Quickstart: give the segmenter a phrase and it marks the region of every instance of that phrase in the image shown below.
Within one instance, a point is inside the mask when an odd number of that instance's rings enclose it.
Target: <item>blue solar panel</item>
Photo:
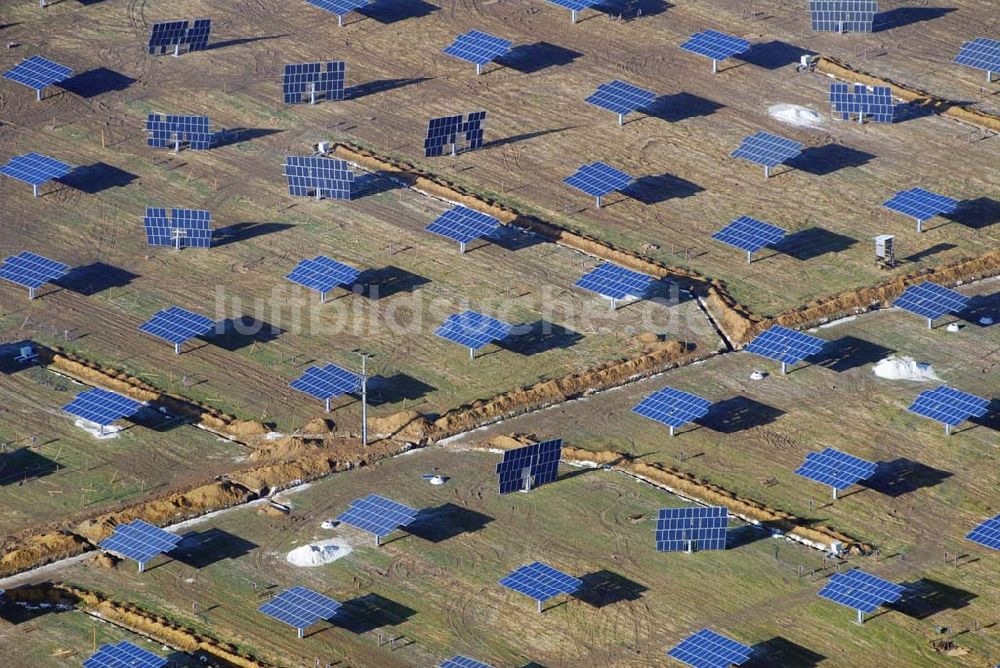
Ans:
[[[579,579],[570,576],[546,564],[537,561],[514,570],[510,575],[500,580],[499,584],[530,597],[540,602],[545,601],[560,594],[573,594],[583,586],[583,582]]]
[[[0,168],[0,173],[34,186],[39,186],[51,180],[65,176],[72,170],[71,166],[43,155],[34,152],[14,157],[5,165]]]
[[[453,154],[460,152],[459,140],[461,136],[463,146],[461,150],[474,150],[483,146],[484,129],[483,125],[487,116],[487,111],[470,112],[467,117],[460,115],[432,118],[428,123],[427,133],[424,141],[425,157],[437,157],[443,155],[446,146],[451,146]]]
[[[101,646],[96,653],[82,663],[83,668],[161,668],[168,663],[167,659],[159,656],[128,642],[123,641],[116,644],[106,644]]]
[[[750,49],[751,43],[747,40],[713,30],[707,30],[695,34],[680,47],[684,50],[719,61],[745,52]]]
[[[480,31],[473,30],[465,34],[459,35],[451,45],[443,49],[444,53],[475,64],[479,66],[486,64],[509,52],[512,46],[512,41],[501,39]]]
[[[312,196],[343,200],[350,200],[354,178],[354,174],[347,161],[317,156],[288,156],[283,166],[288,185],[290,196]]]
[[[346,64],[342,61],[331,61],[297,64],[288,64],[284,65],[283,82],[283,99],[286,104],[295,104],[305,102],[313,102],[318,99],[333,100],[343,100],[345,95],[345,72]]]
[[[742,140],[740,147],[731,153],[732,157],[741,158],[766,167],[774,167],[800,154],[803,148],[803,144],[773,134],[761,131]]]
[[[258,608],[259,612],[298,629],[304,629],[319,621],[332,619],[341,606],[339,602],[304,587],[296,586],[282,592]]]
[[[371,0],[307,0],[308,3],[316,7],[327,11],[339,17],[341,17],[353,11],[369,4]]]
[[[214,329],[215,322],[209,318],[176,306],[159,311],[153,315],[151,319],[139,327],[139,330],[178,345],[196,336],[203,335]]]
[[[878,9],[877,0],[809,0],[808,7],[811,19],[812,31],[841,32],[872,32],[874,19]]]
[[[39,91],[50,85],[66,80],[72,75],[72,69],[46,59],[40,56],[32,56],[4,73],[3,77]]]
[[[629,296],[639,298],[647,295],[655,281],[652,277],[606,262],[587,273],[574,284],[578,287],[612,299],[624,299]]]
[[[658,97],[655,93],[615,79],[611,82],[599,85],[594,93],[586,98],[586,102],[618,114],[625,114],[648,107]]]
[[[143,221],[148,244],[155,246],[188,247],[209,248],[212,242],[211,215],[210,211],[187,209],[169,209],[152,207],[148,207]]]
[[[890,86],[882,86],[868,87],[862,84],[831,83],[829,98],[834,112],[840,115],[842,120],[849,120],[853,114],[861,118],[868,115],[874,122],[891,123],[898,119],[901,107],[893,102]]]
[[[756,252],[765,247],[778,243],[785,237],[786,231],[781,228],[755,219],[748,216],[742,216],[711,236],[712,238],[749,253]]]
[[[426,231],[457,241],[463,244],[488,235],[499,227],[500,223],[498,219],[473,209],[462,206],[456,206],[439,216],[427,227]]]
[[[210,130],[210,124],[207,116],[182,115],[149,113],[147,117],[145,130],[148,134],[147,145],[156,148],[177,148],[181,145],[185,145],[194,150],[209,150],[215,137]]]
[[[290,383],[290,387],[324,401],[328,399],[360,390],[361,380],[359,375],[332,364],[328,364],[322,367],[311,367],[300,377]]]
[[[502,460],[495,469],[499,477],[499,495],[527,489],[533,489],[543,484],[555,481],[558,475],[558,466],[561,455],[561,439],[555,439],[505,451]]]
[[[712,402],[698,396],[673,388],[667,387],[650,394],[631,410],[635,413],[674,428],[679,428],[704,416],[709,412]]]
[[[839,490],[843,490],[860,481],[870,478],[877,470],[877,464],[844,453],[832,448],[828,447],[818,453],[810,453],[806,455],[805,462],[794,472],[798,475],[825,484]]]
[[[899,600],[905,588],[857,569],[853,569],[844,573],[833,574],[824,588],[820,590],[819,595],[824,598],[864,613],[872,613],[885,603],[891,603]]]
[[[317,257],[300,261],[293,271],[286,276],[288,280],[320,292],[325,293],[339,286],[350,286],[356,282],[360,274],[359,270],[325,256],[317,256]]]
[[[478,661],[462,655],[457,655],[453,657],[445,660],[438,664],[438,668],[493,668],[491,665]]]
[[[492,342],[505,339],[510,333],[511,325],[493,318],[469,310],[462,313],[449,316],[441,326],[435,331],[435,335],[460,344],[473,350],[478,350]]]
[[[583,192],[596,197],[601,197],[610,193],[624,189],[634,181],[633,177],[602,162],[595,162],[588,165],[581,166],[576,173],[564,179],[565,183]]]
[[[141,403],[113,392],[98,388],[95,388],[78,394],[70,403],[62,408],[66,412],[102,426],[106,426],[123,417],[130,417],[139,411],[142,407]]]
[[[1000,513],[998,515],[979,524],[966,536],[967,539],[982,545],[996,550],[1000,550]]]
[[[989,400],[942,385],[935,389],[922,391],[907,410],[912,413],[938,421],[950,427],[954,427],[966,420],[973,417],[982,417],[988,412]]]
[[[668,552],[694,550],[725,550],[728,524],[728,509],[722,506],[717,507],[693,507],[660,509],[655,532],[656,550],[662,552]]]
[[[211,28],[211,19],[207,19],[183,20],[175,20],[156,23],[152,26],[147,46],[147,52],[153,55],[166,53],[170,51],[180,53],[180,47],[185,47],[186,51],[206,50]]]
[[[978,38],[963,44],[954,62],[989,72],[1000,72],[1000,39]]]
[[[667,655],[695,668],[729,668],[734,665],[741,665],[749,659],[753,650],[749,646],[739,643],[706,628],[690,636],[666,653]]]
[[[964,310],[970,301],[970,297],[926,280],[925,282],[909,286],[893,303],[892,305],[932,320],[936,319],[948,313],[954,313]]]
[[[956,209],[960,202],[954,199],[943,196],[921,188],[915,188],[900,192],[884,203],[884,207],[923,222],[937,215],[951,213]]]
[[[0,279],[6,280],[15,284],[34,289],[63,276],[70,270],[68,266],[30,252],[25,251],[15,256],[7,257],[0,266]]]
[[[387,536],[398,528],[407,526],[415,520],[418,513],[416,509],[371,493],[363,498],[353,501],[347,511],[338,516],[337,520],[375,535],[380,538]]]
[[[114,528],[114,532],[111,536],[98,543],[98,547],[143,564],[160,554],[171,551],[181,541],[181,537],[150,524],[141,519],[137,519],[128,524],[120,524]]]
[[[775,325],[759,335],[746,347],[746,351],[786,364],[795,364],[819,352],[825,343],[823,339],[789,329],[779,325]]]

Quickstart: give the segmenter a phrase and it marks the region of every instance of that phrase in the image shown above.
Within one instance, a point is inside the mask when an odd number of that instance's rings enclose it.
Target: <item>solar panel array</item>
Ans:
[[[751,343],[746,346],[746,351],[786,364],[795,364],[819,352],[825,343],[823,339],[789,329],[779,325],[774,325],[756,337]]]
[[[334,617],[341,604],[333,599],[301,586],[296,586],[280,593],[269,601],[258,608],[259,612],[298,629],[304,629],[321,620],[329,620]]]
[[[790,159],[799,155],[803,148],[802,144],[764,131],[760,131],[743,139],[740,146],[731,154],[732,157],[741,158],[768,167],[773,167],[781,164]]]
[[[882,604],[896,602],[902,595],[905,588],[857,569],[852,569],[844,573],[837,573],[832,575],[828,583],[820,590],[819,595],[824,598],[864,613],[871,613],[878,609]]]
[[[638,87],[618,80],[614,80],[608,83],[600,84],[594,93],[584,100],[588,103],[618,114],[625,114],[648,107],[657,97],[656,93]]]
[[[963,44],[954,62],[989,72],[1000,72],[1000,39],[978,38]]]
[[[935,389],[922,391],[908,408],[909,412],[938,421],[948,426],[953,427],[972,417],[983,417],[988,411],[990,401],[986,399],[942,385]]]
[[[332,364],[328,364],[322,367],[309,367],[304,374],[290,383],[290,387],[301,392],[308,394],[321,400],[325,400],[359,390],[361,385],[361,379],[359,375]]]
[[[353,285],[357,280],[360,274],[360,270],[325,256],[318,256],[312,259],[304,259],[285,277],[293,282],[323,293],[328,292],[336,287]]]
[[[970,301],[970,298],[954,290],[949,289],[929,281],[920,284],[908,286],[900,296],[893,302],[893,306],[897,307],[932,320],[936,319],[948,313],[960,312],[965,309]]]
[[[457,115],[430,119],[424,143],[425,157],[435,157],[443,155],[446,146],[451,146],[453,151],[458,151],[459,136],[464,141],[464,150],[473,150],[483,147],[484,125],[487,114],[486,110],[471,113],[466,117],[462,115]]]
[[[316,7],[327,11],[340,17],[369,4],[371,0],[307,0],[308,3]]]
[[[63,407],[64,411],[104,427],[113,423],[117,420],[126,417],[130,417],[142,409],[142,403],[115,393],[99,388],[95,388],[80,393],[68,404]]]
[[[166,208],[147,207],[145,216],[143,220],[148,244],[155,246],[178,246],[209,248],[212,242],[211,213],[204,210],[182,209],[173,208],[168,211]]]
[[[354,178],[354,174],[347,161],[317,156],[287,156],[283,166],[288,185],[290,196],[314,196],[342,200],[350,200]]]
[[[17,255],[8,257],[0,265],[0,279],[32,289],[40,287],[49,282],[64,276],[69,270],[68,266],[30,252],[25,251]]]
[[[537,561],[521,567],[499,581],[501,585],[530,597],[540,602],[547,600],[560,594],[571,594],[577,591],[584,585],[580,579],[568,575],[546,564]]]
[[[427,231],[464,244],[488,235],[499,227],[500,223],[498,219],[473,209],[458,205],[438,216],[426,229]]]
[[[875,14],[878,10],[878,4],[876,0],[809,0],[809,9],[811,20],[812,30],[816,31],[837,32],[872,32]]]
[[[415,520],[418,513],[416,509],[374,494],[370,494],[365,497],[352,502],[348,510],[338,516],[337,520],[375,535],[380,538],[385,537],[400,527],[406,527]]]
[[[39,91],[51,85],[65,80],[72,76],[72,69],[49,60],[40,56],[31,56],[4,73],[3,77]]]
[[[494,668],[488,664],[478,661],[462,655],[457,655],[453,657],[445,660],[438,664],[438,668]]]
[[[505,451],[501,462],[497,464],[496,471],[499,477],[499,494],[505,494],[525,489],[527,482],[531,489],[556,480],[558,475],[558,466],[561,455],[562,439],[555,439]]]
[[[710,507],[667,508],[660,509],[655,532],[656,551],[663,552],[685,551],[689,549],[706,550],[724,550],[726,546],[726,539],[728,524],[728,509],[724,506]]]
[[[706,30],[693,35],[680,47],[684,50],[719,61],[745,52],[750,49],[751,43],[747,40],[714,30]]]
[[[458,36],[452,44],[444,49],[444,53],[475,64],[479,66],[486,64],[509,52],[513,44],[511,41],[502,39],[477,30],[473,30],[467,33]]]
[[[633,177],[600,161],[581,166],[576,173],[564,179],[565,183],[592,196],[601,197],[610,193],[624,189],[634,181]]]
[[[786,231],[779,227],[760,221],[748,216],[742,216],[711,236],[712,238],[739,249],[752,253],[779,242],[785,237]]]
[[[666,387],[650,394],[631,410],[635,413],[674,428],[678,428],[705,416],[709,412],[712,402],[693,394],[670,387]]]
[[[473,350],[477,350],[484,347],[492,342],[505,339],[510,333],[512,326],[507,323],[467,309],[464,313],[450,315],[441,326],[435,331],[435,335],[457,343]]]
[[[83,662],[83,668],[161,668],[167,664],[168,660],[126,641],[102,645],[95,654]]]
[[[581,277],[575,284],[578,287],[612,299],[623,299],[630,296],[635,297],[643,297],[648,293],[654,283],[654,279],[647,275],[627,269],[611,263],[605,262]]]
[[[115,553],[143,564],[162,553],[168,552],[175,548],[182,538],[177,535],[164,530],[137,518],[129,524],[120,524],[116,526],[112,535],[97,544],[99,548]]]
[[[838,490],[843,490],[860,481],[870,478],[878,468],[877,464],[865,460],[839,451],[833,448],[828,447],[818,453],[808,453],[803,464],[795,472],[796,474],[832,487]]]
[[[203,335],[214,329],[215,322],[209,318],[176,306],[156,312],[147,322],[140,326],[139,330],[178,345],[196,336]]]
[[[345,96],[345,63],[341,61],[330,61],[296,64],[285,64],[283,75],[283,95],[285,104],[295,104],[305,102],[313,102],[319,97],[328,100],[343,100]]]
[[[187,51],[206,50],[211,28],[211,19],[205,19],[196,19],[191,22],[187,20],[178,20],[155,23],[151,29],[147,50],[150,55],[163,54],[169,51],[179,52],[179,47],[186,47]]]
[[[893,102],[890,86],[873,86],[870,91],[867,86],[860,84],[850,85],[846,83],[831,83],[829,98],[834,112],[840,114],[841,120],[849,120],[853,114],[859,117],[869,116],[874,122],[891,123],[898,119],[900,106]]]
[[[178,115],[150,113],[147,117],[146,130],[149,134],[147,143],[150,147],[161,148],[171,148],[179,144],[186,144],[189,148],[197,150],[207,150],[211,147],[213,136],[209,128],[209,121],[208,116]]]
[[[14,157],[5,165],[0,168],[0,173],[37,187],[51,180],[65,176],[72,170],[72,166],[37,153],[34,152]]]
[[[1000,550],[1000,513],[996,516],[986,520],[975,527],[966,537],[967,539],[982,545],[996,550]]]
[[[690,636],[666,653],[667,655],[695,668],[729,668],[734,665],[741,665],[749,659],[753,649],[706,628]]]
[[[884,207],[903,214],[921,221],[927,220],[937,215],[954,212],[960,201],[918,187],[900,192],[884,203]]]

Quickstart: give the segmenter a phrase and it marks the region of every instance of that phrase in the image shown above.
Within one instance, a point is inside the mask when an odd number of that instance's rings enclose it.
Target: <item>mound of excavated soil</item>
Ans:
[[[121,560],[112,555],[102,552],[98,552],[91,556],[89,560],[90,565],[93,566],[105,569],[112,569],[117,567]]]
[[[322,435],[334,433],[336,426],[335,421],[325,418],[314,418],[301,427],[299,433],[306,435]]]

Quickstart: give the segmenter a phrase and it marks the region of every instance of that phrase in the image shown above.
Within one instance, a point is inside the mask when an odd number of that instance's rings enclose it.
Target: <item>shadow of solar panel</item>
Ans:
[[[877,464],[858,458],[829,447],[818,453],[810,453],[806,455],[805,462],[794,472],[798,475],[832,487],[838,490],[843,490],[858,482],[869,479],[877,471]]]
[[[147,44],[147,52],[152,55],[161,55],[172,51],[176,53],[180,53],[180,47],[185,47],[186,51],[206,50],[211,28],[211,19],[205,18],[203,19],[196,19],[192,22],[185,20],[175,20],[156,23],[152,26]]]
[[[337,287],[354,285],[360,274],[360,270],[325,256],[317,256],[317,257],[300,261],[293,271],[286,276],[288,280],[320,292],[325,293]]]
[[[116,644],[106,644],[101,646],[96,653],[82,663],[83,668],[161,668],[167,665],[168,660],[128,642],[123,641]]]
[[[434,234],[463,243],[467,243],[474,240],[488,235],[501,225],[499,220],[486,214],[464,206],[456,206],[442,214],[425,229]]]
[[[169,209],[152,207],[148,207],[143,221],[148,244],[155,246],[187,247],[209,248],[212,240],[211,215],[210,211],[187,209]]]
[[[575,286],[612,299],[624,299],[628,297],[642,298],[648,294],[654,282],[653,277],[606,262],[587,273],[576,282]]]
[[[751,647],[739,643],[706,628],[690,636],[666,653],[667,655],[695,668],[729,668],[734,665],[741,665],[748,661],[753,651]]]
[[[825,343],[823,339],[789,329],[779,325],[775,325],[759,335],[750,343],[746,346],[745,350],[763,357],[787,364],[795,364],[810,356],[819,353]]]
[[[611,82],[599,85],[594,93],[585,99],[586,102],[596,106],[613,112],[617,114],[625,114],[642,109],[652,104],[657,97],[655,93],[615,79]]]
[[[314,156],[287,156],[284,165],[284,175],[286,176],[290,195],[297,196],[316,196],[342,200],[350,200],[355,175],[347,162],[343,160]]]
[[[461,136],[465,145],[465,151],[483,147],[483,125],[486,119],[487,111],[472,112],[466,118],[462,115],[450,116],[431,119],[428,124],[428,130],[424,141],[425,157],[435,157],[443,155],[446,146],[451,146],[456,153],[460,150],[458,138]]]
[[[953,62],[989,72],[1000,72],[1000,39],[978,38],[973,40],[965,42],[962,46],[959,53]]]
[[[453,657],[445,660],[438,664],[438,668],[493,668],[491,665],[478,661],[462,655],[457,655]]]
[[[522,490],[526,491],[556,480],[558,475],[558,466],[561,455],[561,438],[528,445],[523,447],[505,451],[501,462],[497,464],[496,470],[499,480],[499,495]]]
[[[919,221],[925,221],[937,215],[951,213],[958,207],[960,201],[920,188],[915,188],[900,192],[884,203],[884,207],[911,217]]]
[[[442,50],[447,54],[477,65],[484,65],[507,53],[512,48],[512,42],[488,34],[480,31],[473,30],[465,34],[459,35],[452,44]]]
[[[72,170],[71,166],[38,153],[33,152],[24,155],[13,157],[7,164],[0,168],[0,173],[37,187],[51,180],[65,176]]]
[[[839,114],[842,120],[849,120],[852,115],[863,117],[867,116],[876,122],[891,123],[898,119],[901,107],[893,102],[890,86],[876,86],[870,88],[861,84],[850,85],[845,83],[831,83],[829,98],[834,113]]]
[[[634,413],[672,427],[678,428],[707,415],[711,406],[712,402],[693,394],[667,387],[650,394],[632,409]]]
[[[499,581],[501,585],[530,597],[538,601],[545,601],[560,594],[572,594],[579,590],[583,584],[580,579],[570,576],[546,564],[537,561],[521,567]]]
[[[912,413],[935,420],[951,427],[955,427],[967,419],[986,415],[990,402],[986,399],[942,385],[935,389],[921,392],[907,410]]]
[[[830,32],[872,32],[874,19],[878,9],[877,0],[809,0],[808,7],[810,13],[812,30]]]
[[[361,384],[360,376],[357,374],[332,364],[328,364],[322,367],[309,367],[304,374],[290,383],[290,387],[319,399],[323,400],[358,391]]]
[[[342,604],[333,599],[301,586],[296,586],[282,592],[258,608],[258,611],[266,615],[297,629],[304,629],[321,620],[329,620],[333,618]]]
[[[156,312],[152,318],[138,328],[139,330],[157,337],[174,344],[180,344],[196,336],[204,335],[213,329],[215,322],[209,318],[176,306]]]
[[[142,407],[141,403],[110,391],[96,388],[78,394],[70,403],[62,408],[65,412],[82,418],[103,427],[111,424],[117,420],[126,417],[130,417],[138,412]]]
[[[371,493],[363,498],[353,501],[348,510],[338,516],[337,520],[375,535],[381,538],[388,535],[398,528],[407,526],[415,520],[418,513],[416,509]]]
[[[449,316],[441,326],[435,331],[436,335],[474,350],[478,350],[492,342],[505,339],[510,333],[511,325],[488,316],[471,311],[466,311],[462,313]]]
[[[283,82],[283,95],[285,104],[295,104],[314,101],[318,99],[333,100],[343,100],[345,96],[345,61],[330,61],[298,64],[288,64],[284,65]]]
[[[15,256],[7,257],[0,266],[0,278],[21,286],[29,288],[37,288],[49,282],[62,277],[70,270],[68,266],[30,252],[23,252]]]
[[[990,519],[985,520],[974,528],[966,537],[969,540],[990,548],[996,550],[1000,550],[1000,514]]]
[[[724,550],[726,546],[726,539],[728,524],[728,509],[724,507],[688,507],[686,508],[670,508],[660,509],[655,532],[656,550],[662,552],[697,550]]]
[[[684,50],[716,60],[724,60],[732,56],[743,53],[749,50],[751,45],[749,41],[714,30],[706,30],[693,35],[680,47]]]
[[[39,91],[50,85],[66,80],[72,75],[72,69],[39,56],[31,56],[4,73],[3,77]]]
[[[857,569],[853,569],[845,573],[837,573],[832,575],[826,586],[818,592],[819,596],[863,613],[871,613],[878,609],[882,604],[896,602],[902,595],[905,588]]]
[[[768,167],[774,167],[800,154],[803,148],[803,144],[773,134],[762,131],[743,139],[740,146],[731,153],[732,157],[741,158]]]
[[[209,128],[209,120],[207,116],[176,115],[166,115],[151,113],[147,115],[146,130],[148,134],[147,142],[149,146],[159,148],[176,147],[180,144],[196,150],[208,150],[211,146],[213,136]]]
[[[120,524],[116,526],[113,535],[98,543],[98,547],[143,564],[160,554],[171,551],[181,541],[181,537],[138,519],[128,524]]]
[[[786,231],[781,228],[755,219],[748,216],[743,216],[735,220],[718,232],[712,235],[712,238],[739,249],[749,252],[756,252],[765,247],[778,243],[785,237]]]
[[[964,310],[972,299],[960,293],[928,281],[919,284],[910,286],[893,302],[893,306],[897,307],[932,320],[936,319],[948,313],[955,313]]]
[[[369,4],[371,0],[306,0],[309,4],[329,12],[339,17],[344,16],[352,11],[356,10]]]
[[[616,191],[622,190],[633,182],[633,177],[602,162],[596,162],[581,166],[576,173],[564,179],[565,183],[591,196],[600,197]]]

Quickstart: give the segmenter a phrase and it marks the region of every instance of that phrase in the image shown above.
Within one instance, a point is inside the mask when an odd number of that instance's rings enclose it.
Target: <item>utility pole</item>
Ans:
[[[367,403],[367,359],[373,355],[360,349],[355,349],[354,352],[360,355],[362,364],[361,377],[360,375],[362,408],[361,431],[362,445],[367,448],[368,443]]]

